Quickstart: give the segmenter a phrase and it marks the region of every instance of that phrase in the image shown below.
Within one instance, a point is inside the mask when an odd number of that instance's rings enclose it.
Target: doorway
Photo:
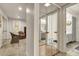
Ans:
[[[57,52],[58,54],[58,38],[57,35],[58,37],[57,30],[57,15],[58,17],[57,13],[58,15],[57,11],[52,12],[51,10],[53,9],[49,10],[51,7],[56,7],[52,5],[48,7],[45,7],[44,4],[40,4],[40,6],[44,6],[42,7],[44,8],[40,7],[41,12],[40,10],[40,42],[39,40],[40,46],[39,44],[40,50],[39,48],[40,52],[40,56],[51,56],[56,54]],[[45,9],[45,10],[44,11],[44,9]]]
[[[78,40],[79,34],[78,36],[79,31],[78,27],[79,28],[78,26],[79,22],[78,23],[79,19],[78,21],[79,13],[78,15],[79,12],[78,7],[79,9],[79,4],[75,4],[73,5],[72,5],[66,8],[66,40],[67,54],[70,55],[78,55],[79,49],[78,50],[79,46],[79,40],[78,42],[79,38]]]

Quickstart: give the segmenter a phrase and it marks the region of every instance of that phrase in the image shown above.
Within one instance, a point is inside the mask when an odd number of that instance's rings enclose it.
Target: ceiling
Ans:
[[[6,14],[8,18],[17,19],[18,19],[18,16],[20,16],[19,19],[25,19],[26,17],[26,8],[31,8],[32,9],[33,8],[33,4],[31,3],[32,4],[28,3],[0,3],[0,7],[5,14]],[[22,11],[20,11],[19,12],[18,7],[22,7]]]
[[[50,3],[51,5],[47,7],[43,5],[46,3],[41,3],[40,6],[40,17],[47,14],[53,12],[51,11],[55,11],[58,7],[62,7],[67,4],[69,3]]]
[[[75,15],[79,15],[79,4],[74,4],[76,5],[73,5],[67,8],[67,11]]]
[[[17,19],[18,16],[20,16],[20,19],[26,19],[26,8],[30,8],[31,12],[33,14],[34,11],[34,4],[33,3],[0,3],[0,7],[7,16],[8,18]],[[67,4],[67,3],[51,3],[51,5],[49,7],[46,7],[44,6],[45,3],[40,3],[40,16],[42,16],[49,13],[55,10],[58,8],[57,6],[61,7]],[[22,7],[22,11],[19,11],[18,8],[20,6]],[[56,5],[58,5],[56,6]]]

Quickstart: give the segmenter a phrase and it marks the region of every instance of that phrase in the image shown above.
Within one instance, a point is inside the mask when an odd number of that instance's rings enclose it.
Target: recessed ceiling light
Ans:
[[[22,9],[22,7],[18,7],[19,11],[23,10]]]
[[[30,9],[28,8],[26,8],[26,13],[30,13]]]
[[[48,7],[48,6],[52,5],[49,3],[45,3],[44,6]]]

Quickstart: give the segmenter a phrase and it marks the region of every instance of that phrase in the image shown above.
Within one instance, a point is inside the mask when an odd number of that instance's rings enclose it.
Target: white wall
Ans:
[[[67,12],[66,15],[66,23],[71,22],[71,25],[66,25],[66,34],[72,34],[72,15],[71,14]]]
[[[66,26],[66,32],[68,32],[66,33],[67,34],[67,42],[70,42],[70,41],[76,41],[79,40],[78,38],[78,35],[79,35],[78,33],[79,29],[78,29],[78,23],[79,23],[79,20],[78,17],[77,17],[78,15],[74,14],[73,12],[67,11],[67,17],[66,17],[66,22],[68,20],[72,22],[72,25],[69,26]],[[77,24],[75,25],[75,23]],[[75,33],[75,31],[77,32]],[[75,27],[75,26],[77,26]],[[75,21],[76,21],[76,22]]]
[[[0,15],[6,17],[4,18],[8,20],[8,18],[6,14],[0,9]]]
[[[1,29],[0,32],[0,48],[2,46],[3,38],[3,26],[1,26],[0,29]],[[0,9],[0,16],[3,16],[7,21],[8,19],[4,12]],[[2,20],[1,25],[3,25],[3,19],[1,17]]]
[[[72,15],[76,17],[76,41],[79,41],[79,15],[77,14],[78,15],[74,14],[72,13],[74,12],[70,12]]]
[[[69,25],[66,24],[66,36],[67,40],[66,41],[67,43],[71,41],[72,41],[72,14],[71,14],[68,12],[66,12],[66,23],[70,23],[71,21],[71,24]]]
[[[69,10],[68,11],[69,13],[76,17],[76,41],[79,41],[79,15],[74,12],[75,11]]]

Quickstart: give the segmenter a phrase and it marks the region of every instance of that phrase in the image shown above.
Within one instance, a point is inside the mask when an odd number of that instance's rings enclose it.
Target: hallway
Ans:
[[[12,4],[7,3],[3,3],[1,4],[0,2],[0,56],[26,56],[26,3],[10,3]]]
[[[36,55],[34,56],[59,56],[63,55],[61,56],[74,55],[78,55],[79,53],[75,53],[79,51],[78,48],[79,38],[78,34],[79,30],[79,25],[78,27],[79,21],[76,19],[79,19],[77,14],[76,13],[78,13],[78,10],[76,11],[75,9],[75,14],[76,14],[74,17],[74,13],[73,13],[74,7],[67,10],[66,8],[69,6],[75,5],[73,2],[73,4],[69,3],[37,3],[39,4],[33,3],[28,3],[30,4],[24,3],[13,3],[15,4],[11,3],[12,4],[7,3],[4,3],[0,4],[0,55],[3,56],[28,56],[28,55],[32,56]],[[79,8],[78,8],[79,4],[76,4],[75,8],[79,9]],[[70,42],[75,42],[73,41],[78,41],[76,42],[71,44]],[[70,13],[71,9],[73,9],[72,11],[73,11],[72,13],[71,11]],[[75,26],[72,26],[73,25]]]

